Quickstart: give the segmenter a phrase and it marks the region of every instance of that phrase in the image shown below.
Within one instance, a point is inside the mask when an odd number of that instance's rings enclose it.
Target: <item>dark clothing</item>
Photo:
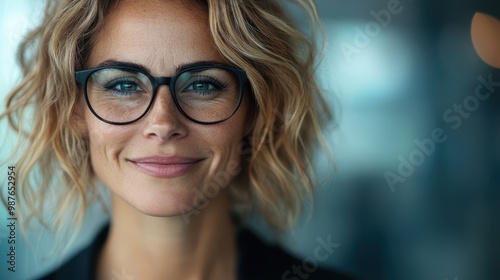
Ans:
[[[237,236],[238,257],[237,266],[237,278],[240,280],[263,280],[267,279],[280,280],[299,280],[303,279],[314,280],[344,280],[353,279],[336,272],[320,268],[316,268],[309,261],[305,263],[305,267],[303,267],[303,261],[296,258],[287,253],[278,247],[268,245],[263,242],[248,229],[239,229]],[[109,229],[109,225],[104,227],[91,244],[76,255],[55,271],[41,278],[41,280],[88,280],[95,279],[94,273],[96,270],[96,261],[100,251],[104,245]],[[135,280],[144,280],[136,276]]]

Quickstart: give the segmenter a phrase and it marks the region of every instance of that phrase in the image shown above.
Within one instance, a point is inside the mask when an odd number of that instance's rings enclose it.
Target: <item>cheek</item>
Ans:
[[[90,153],[92,165],[96,174],[99,174],[101,169],[118,164],[118,155],[125,145],[130,133],[119,126],[114,126],[106,124],[94,118],[96,120],[87,120],[87,124],[90,147]]]
[[[206,178],[214,179],[224,186],[224,183],[229,184],[230,179],[233,179],[241,170],[241,161],[242,155],[240,149],[243,136],[245,132],[245,119],[244,117],[246,112],[242,109],[241,114],[236,115],[227,121],[215,126],[206,126],[202,129],[206,137],[200,137],[200,139],[205,139],[206,143],[211,143],[211,148],[213,155],[212,161],[210,169],[210,175]]]
[[[210,139],[212,155],[212,160],[210,164],[208,172],[204,175],[202,192],[207,198],[212,199],[218,196],[219,193],[227,190],[231,183],[242,171],[241,161],[240,146],[241,138],[239,133],[228,133],[229,131],[236,132],[233,130],[221,130],[216,133],[212,133],[211,136],[217,133],[219,137],[213,137]]]
[[[223,129],[220,133],[227,137],[225,139],[226,143],[224,148],[229,152],[230,156],[233,161],[235,160],[239,163],[241,159],[242,155],[241,150],[241,146],[244,136],[248,134],[253,124],[252,116],[253,112],[250,107],[249,104],[248,96],[246,95],[237,113],[232,118],[227,121],[227,127]]]

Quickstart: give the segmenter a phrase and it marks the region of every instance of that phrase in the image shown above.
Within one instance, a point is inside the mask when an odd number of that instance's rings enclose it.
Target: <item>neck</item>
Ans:
[[[229,214],[230,203],[227,192],[223,192],[216,198],[210,201],[202,211],[189,215],[189,221],[182,216],[168,217],[154,217],[143,214],[119,198],[113,196],[113,216],[108,236],[98,261],[98,279],[112,279],[121,274],[134,276],[138,279],[234,279],[236,275],[236,260],[235,229]]]

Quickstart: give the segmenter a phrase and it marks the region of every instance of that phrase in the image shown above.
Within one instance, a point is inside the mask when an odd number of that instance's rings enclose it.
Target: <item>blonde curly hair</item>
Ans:
[[[208,11],[211,34],[216,46],[226,60],[247,72],[256,114],[252,131],[242,142],[243,170],[238,177],[238,186],[231,187],[235,205],[240,209],[258,209],[274,229],[283,230],[294,224],[304,202],[304,197],[311,198],[315,183],[312,161],[314,148],[322,144],[322,126],[333,118],[315,79],[315,39],[300,32],[293,24],[282,3],[277,0],[195,0]],[[79,129],[76,109],[80,91],[74,79],[75,71],[83,69],[97,34],[103,25],[108,8],[120,1],[88,0],[58,0],[48,2],[42,23],[27,35],[19,49],[18,59],[22,69],[23,79],[8,95],[6,109],[0,116],[9,120],[10,125],[20,136],[16,155],[19,160],[16,164],[18,172],[18,196],[23,201],[18,213],[21,218],[35,218],[44,223],[43,215],[49,211],[53,218],[50,228],[58,229],[67,221],[74,225],[81,223],[89,205],[100,198],[97,183],[90,161],[88,140]],[[313,0],[294,0],[296,4],[309,16],[311,31],[319,26],[319,20]],[[51,203],[46,203],[50,199],[56,199]],[[47,211],[46,206],[55,207]]]

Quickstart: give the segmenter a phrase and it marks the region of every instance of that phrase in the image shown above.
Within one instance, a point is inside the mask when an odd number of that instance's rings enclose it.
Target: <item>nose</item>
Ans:
[[[168,86],[163,85],[158,88],[152,106],[145,117],[146,126],[145,124],[143,132],[144,137],[158,140],[162,142],[168,141],[174,138],[181,138],[187,135],[187,128],[182,115],[177,108],[172,97]]]

